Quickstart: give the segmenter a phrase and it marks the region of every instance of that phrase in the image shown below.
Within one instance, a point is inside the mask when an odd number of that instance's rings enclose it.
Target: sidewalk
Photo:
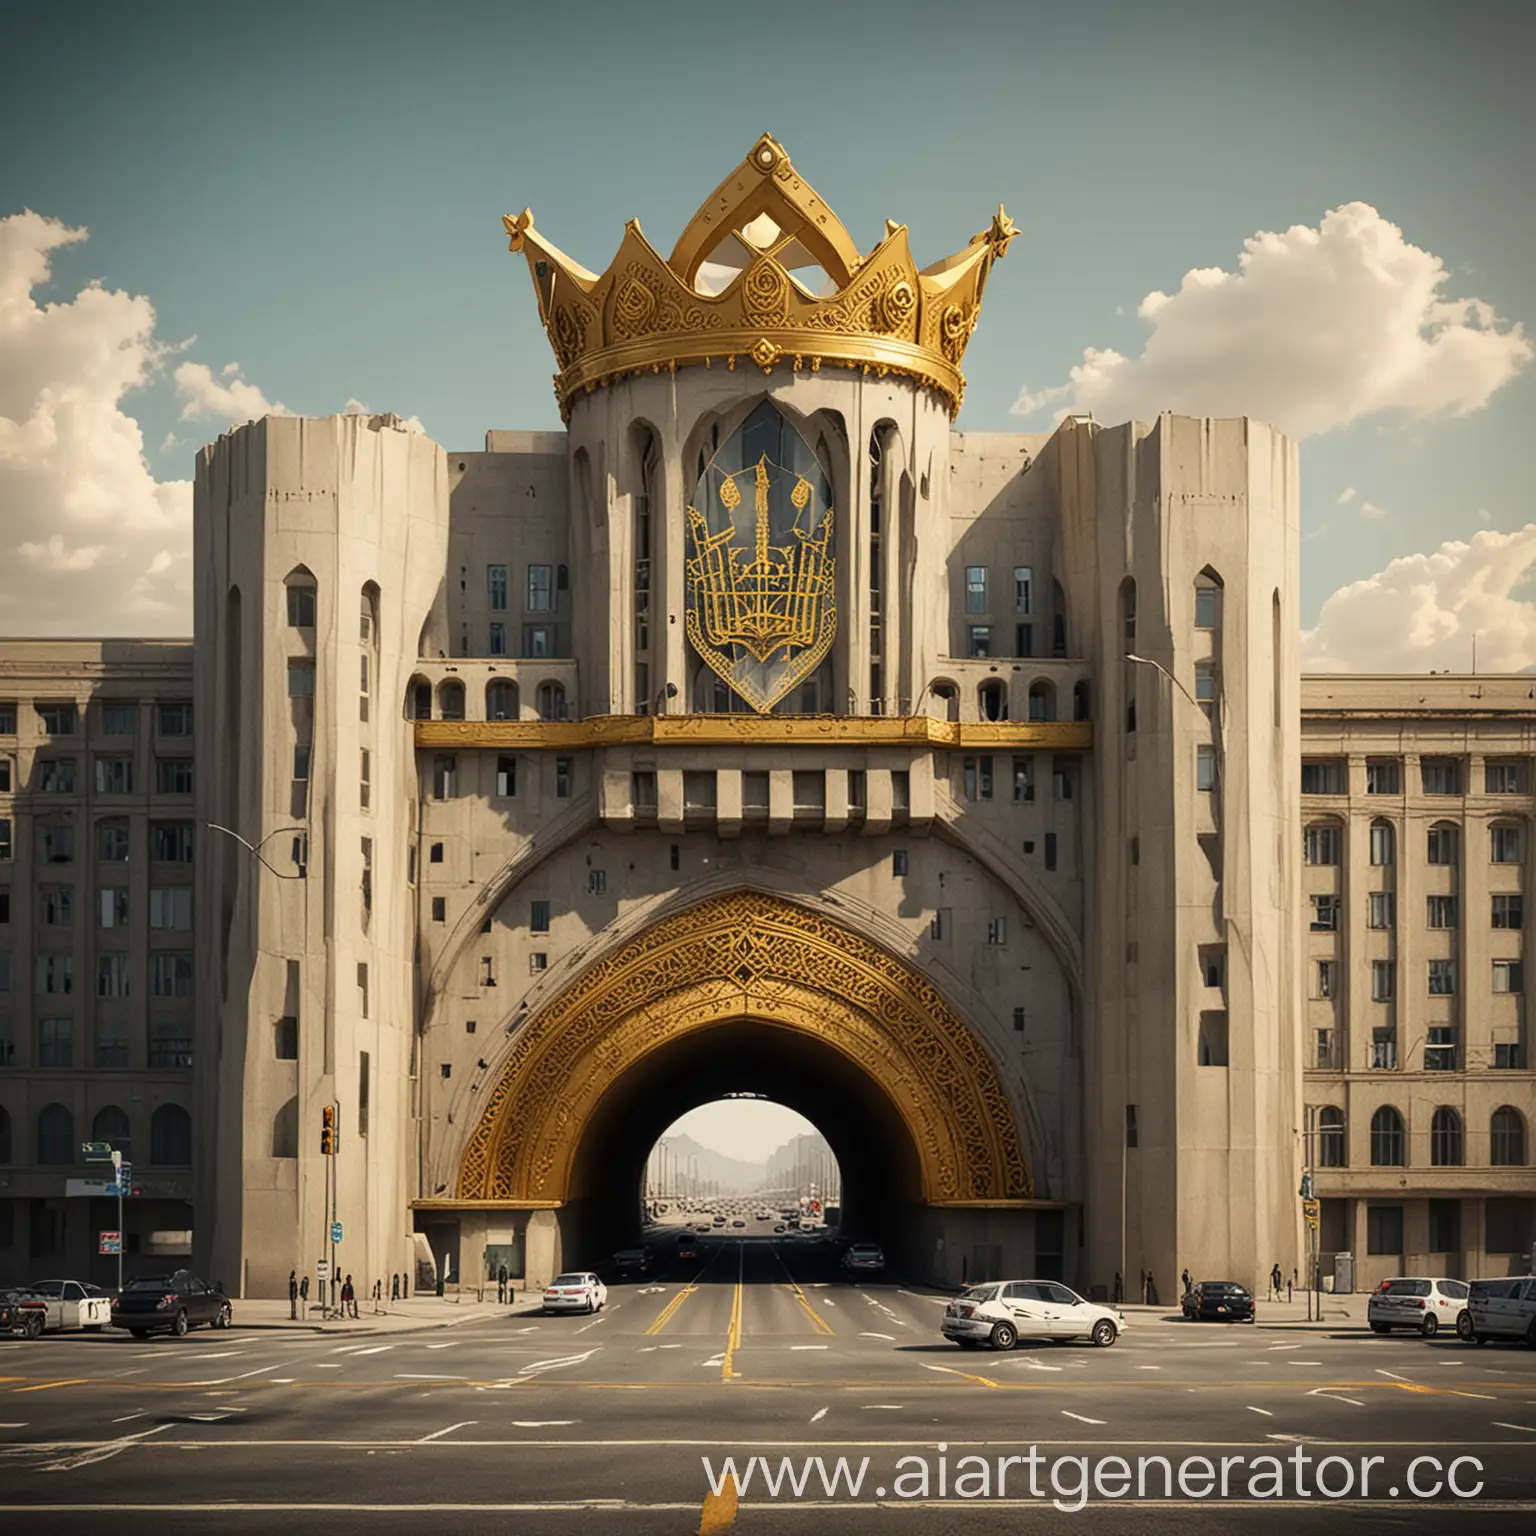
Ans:
[[[540,1305],[542,1292],[516,1291],[511,1302],[496,1303],[492,1286],[492,1299],[481,1302],[470,1292],[457,1299],[428,1294],[380,1304],[382,1310],[376,1313],[371,1299],[359,1299],[357,1319],[322,1316],[319,1307],[299,1305],[299,1319],[291,1318],[289,1301],[276,1299],[236,1299],[233,1303],[235,1328],[357,1335],[386,1334],[443,1328],[507,1318]]]
[[[1309,1325],[1307,1293],[1298,1292],[1290,1302],[1266,1300],[1261,1294],[1256,1303],[1256,1327],[1279,1325],[1324,1328],[1340,1326],[1365,1326],[1368,1296],[1364,1294],[1333,1294],[1325,1292],[1314,1298],[1314,1318]],[[1171,1305],[1151,1306],[1127,1303],[1121,1309],[1130,1318],[1169,1321],[1184,1321],[1179,1303],[1176,1298]],[[1321,1303],[1320,1321],[1317,1314],[1317,1302]]]

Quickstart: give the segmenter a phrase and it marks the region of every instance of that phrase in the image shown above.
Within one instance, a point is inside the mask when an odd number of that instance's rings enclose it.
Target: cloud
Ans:
[[[1379,519],[1387,515],[1387,510],[1367,501],[1361,503],[1359,511],[1361,517],[1371,520]]]
[[[1396,558],[1377,574],[1340,588],[1324,602],[1316,627],[1302,633],[1301,662],[1307,670],[1323,672],[1419,672],[1470,669],[1473,635],[1477,635],[1478,669],[1491,672],[1536,670],[1536,603],[1515,595],[1536,573],[1536,522],[1514,532],[1479,531],[1468,542],[1448,541],[1432,553]]]
[[[270,415],[284,416],[294,414],[282,402],[269,402],[260,388],[241,379],[239,363],[226,364],[217,377],[208,365],[187,361],[174,369],[173,380],[182,403],[181,416],[183,420],[214,419],[240,424]]]
[[[1357,493],[1355,487],[1349,486],[1344,489],[1339,495],[1337,499],[1337,504],[1342,505],[1347,504],[1354,499]]]
[[[1325,433],[1371,414],[1394,411],[1412,419],[1475,412],[1529,363],[1536,352],[1520,324],[1503,324],[1489,304],[1479,299],[1447,299],[1442,292],[1450,276],[1443,259],[1406,241],[1401,231],[1366,203],[1354,202],[1327,212],[1316,229],[1301,224],[1281,233],[1259,232],[1246,240],[1234,273],[1214,267],[1189,270],[1175,295],[1155,291],[1144,297],[1138,312],[1151,331],[1138,358],[1089,346],[1065,383],[1020,394],[1012,411],[1025,416],[1052,405],[1110,422],[1153,418],[1162,410],[1197,415],[1256,417],[1300,438]]]
[[[157,481],[147,466],[139,423],[122,409],[123,397],[153,378],[172,350],[154,338],[155,316],[150,300],[91,283],[70,299],[38,304],[33,291],[50,282],[52,252],[87,240],[89,231],[30,211],[0,218],[0,613],[5,631],[12,634],[127,633],[187,633],[191,609],[188,563],[155,567],[159,554],[190,547],[192,489],[190,481]]]
[[[1478,508],[1476,515],[1479,522],[1484,525],[1492,524],[1492,515],[1488,508]]]

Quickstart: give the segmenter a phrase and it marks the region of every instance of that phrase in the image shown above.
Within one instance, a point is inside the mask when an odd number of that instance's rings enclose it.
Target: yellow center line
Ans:
[[[794,1278],[776,1243],[773,1250],[776,1259],[784,1271],[790,1289],[796,1300],[810,1319],[818,1333],[824,1335],[833,1335],[834,1331],[812,1305],[799,1284]]]
[[[672,1298],[645,1331],[648,1336],[660,1333],[686,1299],[699,1288],[699,1284],[717,1259],[720,1250],[717,1248],[703,1267],[689,1283]]]
[[[744,1259],[744,1243],[738,1243],[738,1277],[735,1288],[726,1346],[722,1361],[722,1381],[730,1382],[740,1375],[734,1368],[733,1362],[734,1352],[740,1347],[743,1294]]]
[[[14,1388],[14,1392],[33,1392],[58,1387],[87,1384],[91,1384],[89,1379],[79,1378],[81,1379],[66,1379],[43,1382],[24,1387]]]

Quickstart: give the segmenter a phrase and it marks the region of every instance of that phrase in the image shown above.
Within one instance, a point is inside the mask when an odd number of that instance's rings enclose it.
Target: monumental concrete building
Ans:
[[[1522,939],[1536,701],[1517,679],[1306,679],[1299,677],[1297,449],[1261,422],[1172,417],[1110,426],[1075,417],[1040,435],[961,432],[962,356],[1014,227],[1002,211],[953,257],[919,270],[900,224],[864,249],[765,135],[664,254],[630,222],[607,269],[593,272],[549,243],[528,212],[505,221],[555,353],[562,432],[489,431],[483,449],[446,451],[393,417],[269,418],[224,435],[197,460],[191,712],[196,744],[191,1177],[196,1262],[233,1291],[268,1296],[330,1257],[360,1280],[438,1265],[468,1283],[502,1262],[534,1281],[634,1240],[647,1153],[680,1112],[726,1094],[765,1094],[808,1115],[838,1155],[844,1231],[881,1240],[906,1272],[951,1282],[1007,1273],[1061,1276],[1087,1290],[1150,1269],[1167,1295],[1180,1268],[1249,1280],[1307,1264],[1300,1178],[1315,1164],[1324,1257],[1348,1250],[1372,1273],[1423,1261],[1464,1273],[1523,1264],[1536,1208]],[[23,1270],[15,1242],[63,1174],[33,1150],[45,1104],[68,1103],[75,1127],[143,1069],[144,1119],[186,1078],[154,1078],[155,994],[127,1065],[45,1070],[32,970],[63,944],[12,924],[10,1022],[0,1154],[0,1265]],[[131,646],[118,671],[15,674],[11,781],[0,781],[2,889],[30,925],[43,895],[40,701],[132,695],[147,755],[153,711],[187,676],[150,677]],[[152,845],[162,808],[150,795],[131,814]],[[159,965],[154,918],[127,953]],[[1395,860],[1378,862],[1378,821],[1391,823]],[[109,807],[77,805],[82,840]],[[76,998],[76,1040],[101,1028]],[[77,923],[76,973],[96,951]]]

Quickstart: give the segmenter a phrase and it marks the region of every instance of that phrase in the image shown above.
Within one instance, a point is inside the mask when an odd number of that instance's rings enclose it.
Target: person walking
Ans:
[[[290,1318],[296,1320],[298,1315],[298,1309],[299,1286],[296,1271],[291,1271],[288,1285],[290,1302]]]
[[[1192,1290],[1192,1280],[1190,1272],[1187,1267],[1183,1271],[1181,1277],[1183,1295],[1188,1296]]]
[[[498,1302],[502,1304],[506,1303],[508,1299],[508,1284],[509,1276],[507,1266],[503,1262],[498,1268],[497,1274],[498,1288]]]
[[[300,1279],[299,1288],[299,1297],[307,1314],[307,1306],[310,1288],[310,1280],[307,1273]]]
[[[1280,1299],[1283,1286],[1282,1272],[1277,1261],[1273,1266],[1270,1279],[1272,1288],[1273,1298],[1277,1303]]]
[[[398,1272],[392,1273],[391,1296],[391,1302],[397,1302],[400,1298],[400,1278]]]
[[[382,1279],[375,1280],[373,1291],[373,1300],[375,1313],[382,1311]]]
[[[1152,1273],[1149,1269],[1146,1273],[1146,1293],[1145,1300],[1148,1305],[1158,1305],[1158,1297]]]
[[[340,1292],[340,1313],[343,1318],[356,1315],[355,1310],[354,1290],[352,1277],[349,1273],[345,1278]]]

